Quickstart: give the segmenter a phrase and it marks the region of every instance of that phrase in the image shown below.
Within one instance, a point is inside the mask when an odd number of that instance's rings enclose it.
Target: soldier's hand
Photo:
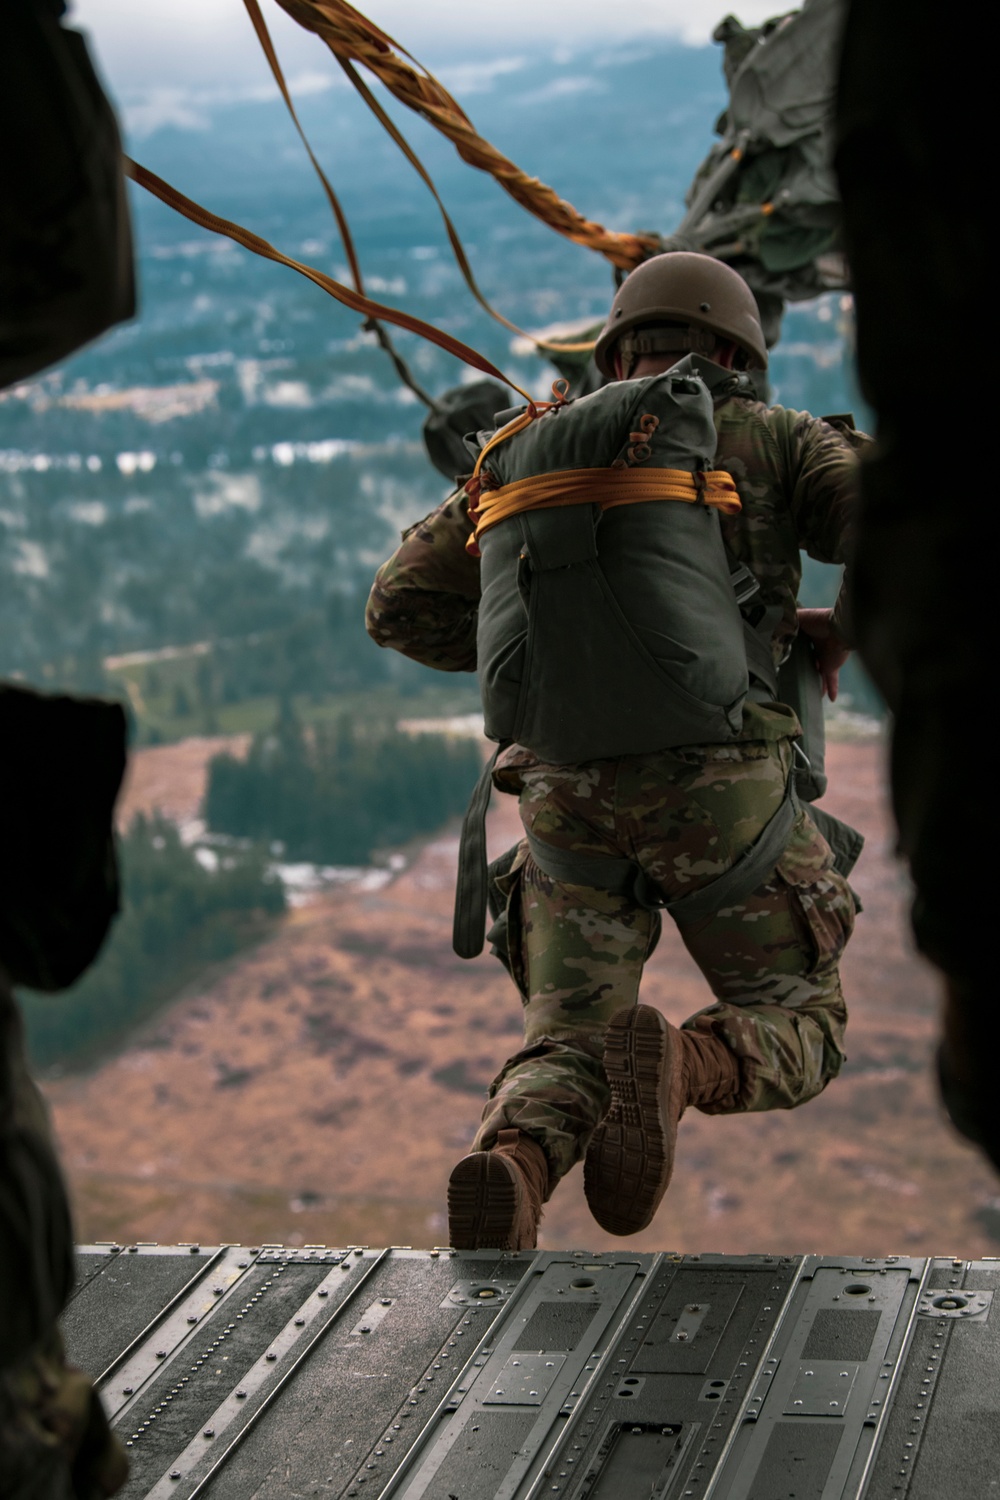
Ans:
[[[834,628],[832,622],[832,609],[798,608],[797,613],[799,629],[811,640],[817,668],[821,676],[824,695],[834,702],[838,696],[839,671],[849,656],[851,651]]]

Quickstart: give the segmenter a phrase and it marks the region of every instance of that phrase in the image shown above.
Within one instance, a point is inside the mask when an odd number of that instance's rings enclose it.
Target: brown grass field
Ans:
[[[71,1182],[80,1240],[433,1245],[447,1239],[442,1199],[448,1170],[472,1136],[487,1081],[519,1042],[519,1002],[504,973],[489,955],[467,965],[450,952],[450,925],[457,833],[453,828],[412,851],[409,867],[379,892],[347,888],[291,912],[270,941],[205,977],[91,1072],[52,1079],[45,1084]],[[651,1229],[627,1242],[635,1248],[675,1251],[990,1254],[1000,1242],[1000,1184],[985,1162],[949,1126],[936,1099],[932,1070],[938,981],[913,952],[906,929],[907,881],[896,861],[882,787],[884,748],[876,739],[831,744],[829,807],[862,828],[869,842],[853,879],[865,906],[843,968],[851,1018],[846,1069],[821,1098],[798,1111],[739,1117],[685,1116],[673,1185]],[[195,740],[137,752],[124,813],[158,806],[179,821],[196,813],[207,760],[220,741]],[[678,1022],[710,998],[674,930],[669,930],[646,973],[643,997]],[[579,1169],[559,1188],[544,1219],[541,1246],[609,1249],[624,1243],[602,1233],[587,1214]],[[516,807],[497,797],[491,817],[491,844],[498,850],[517,835]]]

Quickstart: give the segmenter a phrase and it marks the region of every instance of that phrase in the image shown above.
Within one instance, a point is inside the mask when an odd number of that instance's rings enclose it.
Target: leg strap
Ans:
[[[693,922],[744,899],[771,874],[785,849],[801,805],[796,794],[793,771],[788,780],[784,799],[753,845],[728,870],[698,890],[668,901],[638,863],[626,858],[569,851],[555,847],[530,833],[526,836],[531,856],[541,871],[559,882],[587,886],[628,897],[644,909],[665,909],[678,923]],[[463,958],[476,958],[483,950],[489,881],[486,857],[485,819],[492,788],[492,772],[501,747],[496,750],[479,779],[465,815],[461,836],[453,935],[453,950]],[[806,809],[833,848],[836,868],[845,876],[850,872],[864,842],[860,834],[822,810],[810,806]]]
[[[771,874],[787,845],[799,808],[793,779],[790,775],[783,801],[752,846],[724,873],[698,890],[672,900],[665,900],[657,887],[635,861],[609,856],[584,854],[558,849],[529,833],[528,842],[532,857],[541,870],[551,878],[562,882],[589,886],[628,896],[646,909],[663,908],[679,923],[696,921],[726,906],[737,904],[754,890]]]

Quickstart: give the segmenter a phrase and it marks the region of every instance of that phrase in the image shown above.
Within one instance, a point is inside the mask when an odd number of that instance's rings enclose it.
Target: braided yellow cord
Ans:
[[[453,142],[461,158],[475,168],[488,172],[521,206],[570,240],[603,254],[615,266],[630,271],[659,247],[651,236],[615,232],[583,217],[551,188],[522,171],[476,131],[468,117],[444,86],[391,38],[345,0],[277,0],[284,10],[300,25],[320,37],[342,64],[359,63],[377,77],[399,101],[420,115]]]

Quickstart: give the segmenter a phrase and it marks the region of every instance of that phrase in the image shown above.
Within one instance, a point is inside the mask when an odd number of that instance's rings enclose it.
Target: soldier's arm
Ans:
[[[858,447],[865,440],[861,434],[849,435],[832,424],[803,412],[783,411],[770,414],[777,418],[779,443],[784,447],[789,489],[788,496],[800,546],[813,558],[824,563],[845,565],[845,573],[830,623],[844,643],[851,644],[849,564],[854,542],[859,494]]]
[[[426,518],[404,532],[401,545],[378,572],[366,607],[366,629],[379,646],[392,648],[425,665],[444,671],[474,671],[476,666],[476,625],[480,591],[479,561],[467,553],[464,546],[472,530],[467,511],[467,496],[459,489]]]

